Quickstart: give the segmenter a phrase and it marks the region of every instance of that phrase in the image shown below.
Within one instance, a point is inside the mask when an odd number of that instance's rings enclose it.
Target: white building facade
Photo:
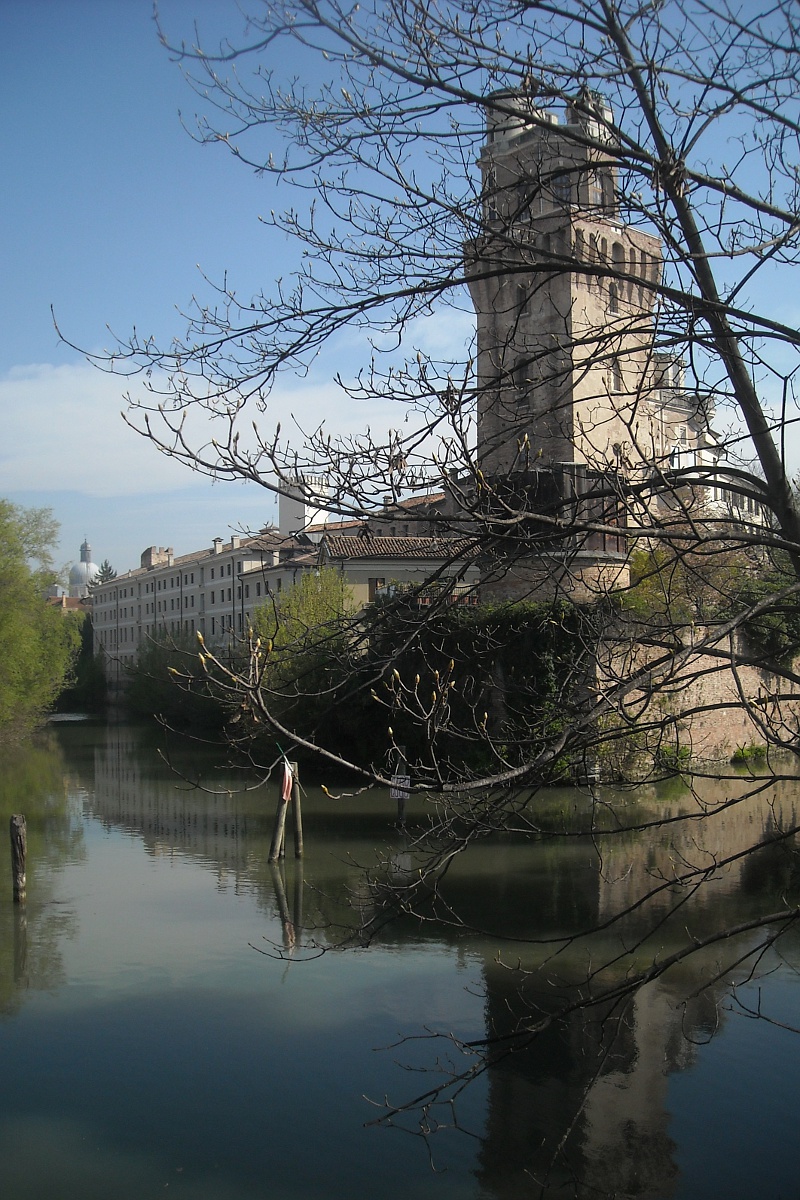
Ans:
[[[284,545],[279,533],[267,531],[255,538],[244,538],[234,535],[227,543],[218,537],[205,549],[176,557],[171,548],[151,547],[142,553],[141,566],[93,589],[94,652],[112,658],[127,667],[133,664],[141,646],[150,640],[170,640],[195,644],[199,633],[212,644],[219,644],[232,634],[242,634],[254,607],[266,599],[266,571],[278,563]]]

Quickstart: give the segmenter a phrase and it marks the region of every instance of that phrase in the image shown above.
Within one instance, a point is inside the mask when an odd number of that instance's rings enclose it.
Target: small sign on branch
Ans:
[[[410,791],[411,779],[409,775],[394,774],[391,779],[390,792],[390,799],[397,800],[407,800],[410,795]]]

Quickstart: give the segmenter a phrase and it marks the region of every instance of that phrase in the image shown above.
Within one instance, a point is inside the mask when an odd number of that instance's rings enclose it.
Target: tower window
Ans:
[[[559,207],[568,203],[572,200],[571,191],[571,182],[569,176],[566,172],[562,172],[552,177],[552,192],[554,200]]]

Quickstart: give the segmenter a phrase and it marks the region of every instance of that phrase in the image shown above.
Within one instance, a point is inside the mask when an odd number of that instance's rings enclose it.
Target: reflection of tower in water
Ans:
[[[488,1194],[509,1200],[528,1195],[563,1196],[670,1197],[678,1179],[668,1105],[669,1075],[692,1066],[698,1047],[722,1027],[729,977],[715,978],[722,962],[732,962],[761,940],[759,933],[691,958],[627,997],[570,1012],[548,1026],[546,1018],[578,993],[559,989],[569,978],[582,984],[581,996],[599,995],[601,985],[624,986],[627,971],[639,971],[693,937],[701,938],[749,919],[756,910],[764,911],[764,890],[772,890],[768,911],[779,909],[792,869],[793,849],[771,839],[794,824],[795,796],[786,789],[782,794],[755,795],[702,820],[681,821],[646,837],[629,835],[603,842],[603,860],[586,892],[580,923],[586,923],[588,906],[600,925],[648,890],[694,865],[702,869],[764,840],[764,848],[726,868],[646,944],[626,954],[687,890],[676,883],[619,932],[594,935],[535,969],[532,951],[521,950],[529,975],[505,968],[488,953],[484,963],[487,1032],[500,1037],[543,1021],[543,1030],[506,1057],[501,1053],[488,1075],[487,1115],[477,1174]],[[574,862],[550,855],[552,892],[561,892],[560,867],[574,873]],[[731,795],[732,783],[709,785],[706,803],[717,807]],[[549,910],[542,936],[564,928],[570,915]],[[685,796],[671,811],[697,811],[694,800]],[[589,983],[589,974],[617,957],[618,961]],[[664,798],[653,791],[651,812],[664,808]],[[516,946],[501,955],[513,967],[518,951]],[[640,806],[630,814],[631,823],[646,814]]]
[[[507,1058],[490,1071],[487,1118],[477,1174],[489,1194],[503,1198],[527,1194],[535,1180],[546,1186],[545,1196],[581,1195],[670,1197],[676,1173],[666,1102],[669,1072],[687,1066],[690,1058],[686,1033],[706,1026],[706,1012],[714,1003],[701,997],[692,1003],[697,1014],[686,1014],[678,1003],[680,995],[657,983],[642,991],[620,1011],[577,1012],[540,1033],[525,1052]],[[487,979],[487,1015],[491,1026],[500,1031],[517,1001],[510,977]]]

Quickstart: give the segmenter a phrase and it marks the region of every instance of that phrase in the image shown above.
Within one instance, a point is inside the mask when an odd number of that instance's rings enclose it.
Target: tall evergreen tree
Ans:
[[[108,559],[104,559],[99,568],[98,573],[94,581],[95,584],[102,584],[110,582],[117,577],[117,572],[110,563]]]

